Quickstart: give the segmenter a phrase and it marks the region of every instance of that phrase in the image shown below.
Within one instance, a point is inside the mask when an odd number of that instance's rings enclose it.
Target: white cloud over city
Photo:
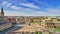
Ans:
[[[58,5],[57,7],[54,8],[54,7],[51,7],[51,5],[45,2],[43,2],[39,0],[34,0],[34,1],[32,0],[29,2],[28,1],[20,2],[20,3],[16,3],[16,2],[18,2],[18,1],[13,1],[11,0],[10,2],[9,1],[3,1],[2,3],[3,3],[3,6],[4,8],[7,8],[6,10],[4,9],[5,13],[6,16],[9,15],[9,16],[49,16],[50,15],[51,16],[59,15],[60,12],[60,9]],[[27,2],[27,3],[24,3],[24,2]],[[22,6],[24,6],[23,8]],[[28,7],[27,9],[26,7]],[[7,9],[9,9],[7,10]],[[33,2],[32,2],[33,1]],[[16,3],[16,4],[15,3]],[[43,7],[42,7],[43,6]],[[50,7],[50,8],[49,8]],[[12,9],[12,10],[11,10]],[[16,10],[16,11],[15,11]],[[10,13],[11,13],[11,14]]]

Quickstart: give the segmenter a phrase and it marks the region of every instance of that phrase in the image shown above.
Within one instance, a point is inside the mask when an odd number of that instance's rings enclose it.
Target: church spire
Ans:
[[[1,10],[1,17],[4,17],[4,12],[2,7]]]
[[[4,14],[3,9],[2,7],[1,9],[1,13]]]

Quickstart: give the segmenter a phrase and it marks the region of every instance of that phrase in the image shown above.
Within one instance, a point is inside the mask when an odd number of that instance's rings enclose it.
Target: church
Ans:
[[[6,19],[8,18],[5,16],[4,15],[3,8],[1,8],[0,17],[0,31],[2,31],[7,29],[11,27],[12,27],[13,23]]]

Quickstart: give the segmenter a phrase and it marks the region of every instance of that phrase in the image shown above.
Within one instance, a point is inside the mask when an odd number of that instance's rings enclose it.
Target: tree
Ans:
[[[60,26],[57,28],[60,29]]]
[[[42,34],[41,30],[40,32],[39,30],[39,34]]]
[[[34,34],[38,34],[37,30],[36,32],[35,30]]]

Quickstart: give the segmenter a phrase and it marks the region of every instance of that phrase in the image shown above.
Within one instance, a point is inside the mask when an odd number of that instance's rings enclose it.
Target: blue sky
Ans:
[[[3,6],[5,14],[5,16],[60,16],[60,0],[0,0],[0,8]]]

